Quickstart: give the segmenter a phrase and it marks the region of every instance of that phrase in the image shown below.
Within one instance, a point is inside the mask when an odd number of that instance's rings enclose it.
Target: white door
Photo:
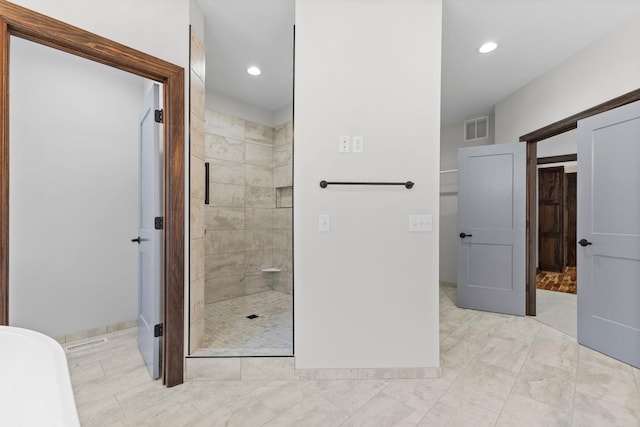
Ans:
[[[161,374],[162,337],[161,330],[163,313],[162,306],[163,301],[162,284],[162,246],[163,242],[162,219],[162,154],[160,124],[156,120],[156,110],[159,110],[159,86],[155,83],[146,98],[138,118],[139,126],[139,236],[131,241],[137,242],[139,247],[138,258],[138,345],[153,380],[159,378]]]
[[[458,229],[458,292],[457,301],[458,307],[525,316],[526,281],[525,248],[526,238],[525,219],[526,197],[526,143],[516,143],[464,148],[459,150]]]
[[[640,103],[636,102],[583,120],[578,123],[578,184],[577,236],[578,318],[578,342],[640,369],[640,169],[637,164],[640,159]]]

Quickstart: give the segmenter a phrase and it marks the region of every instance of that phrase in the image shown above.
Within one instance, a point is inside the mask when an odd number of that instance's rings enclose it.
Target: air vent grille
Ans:
[[[80,351],[84,349],[91,348],[109,341],[105,338],[97,338],[86,341],[69,345],[64,347],[66,353],[70,353]]]
[[[464,141],[467,142],[488,138],[489,134],[489,117],[483,117],[473,119],[466,120],[464,124],[464,128],[465,136]]]

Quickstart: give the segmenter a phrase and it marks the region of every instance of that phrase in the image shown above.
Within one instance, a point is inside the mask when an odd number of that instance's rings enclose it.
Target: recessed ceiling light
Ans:
[[[479,53],[487,53],[491,52],[497,48],[498,47],[497,43],[493,42],[487,42],[483,44],[478,50]]]
[[[261,70],[259,68],[255,66],[252,66],[247,69],[247,73],[254,76],[257,76],[261,74]]]

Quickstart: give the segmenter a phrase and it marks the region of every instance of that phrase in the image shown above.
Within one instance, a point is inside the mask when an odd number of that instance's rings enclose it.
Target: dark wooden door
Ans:
[[[565,174],[566,178],[565,185],[565,230],[566,240],[565,244],[566,256],[566,266],[572,267],[576,267],[576,234],[577,226],[576,222],[577,214],[577,172]]]
[[[564,172],[564,167],[539,168],[538,175],[538,181],[539,189],[538,193],[539,213],[538,235],[539,239],[539,268],[544,271],[552,271],[561,272],[565,264],[565,253],[564,248],[565,244],[564,225],[564,185],[565,181]]]

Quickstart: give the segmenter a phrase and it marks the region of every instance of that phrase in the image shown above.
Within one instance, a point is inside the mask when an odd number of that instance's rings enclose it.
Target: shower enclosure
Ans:
[[[191,349],[192,356],[288,356],[293,354],[293,333],[292,300],[293,286],[292,263],[292,167],[293,133],[291,119],[274,127],[259,124],[240,118],[207,110],[205,124],[205,164],[207,172],[205,194],[204,236],[205,242],[204,335],[198,349]]]

